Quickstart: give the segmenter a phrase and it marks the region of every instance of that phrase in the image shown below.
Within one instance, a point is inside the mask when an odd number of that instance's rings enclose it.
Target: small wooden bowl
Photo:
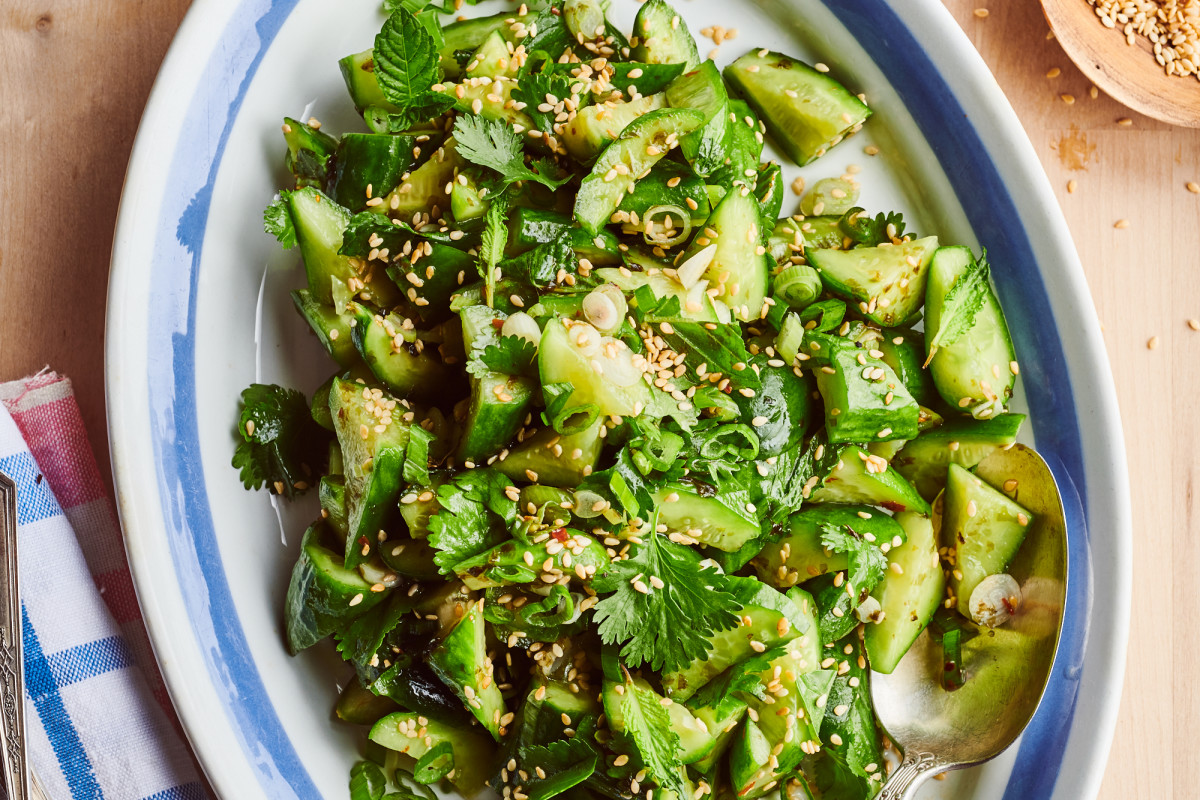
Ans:
[[[1041,0],[1045,16],[1056,38],[1071,59],[1096,86],[1121,103],[1138,112],[1171,124],[1189,127],[1200,127],[1200,81],[1193,77],[1168,76],[1156,61],[1149,40],[1139,35],[1132,46],[1128,45],[1121,28],[1106,28],[1087,0]]]

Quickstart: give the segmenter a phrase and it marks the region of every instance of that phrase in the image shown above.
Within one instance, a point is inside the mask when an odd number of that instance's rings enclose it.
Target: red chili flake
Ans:
[[[502,328],[504,324],[504,320],[500,319],[492,319],[491,323],[498,332]]]
[[[551,532],[551,537],[559,542],[565,542],[570,538],[565,528],[558,528]]]
[[[894,513],[899,513],[906,510],[906,506],[897,502],[888,500],[890,501],[884,501],[880,504],[888,510]]]

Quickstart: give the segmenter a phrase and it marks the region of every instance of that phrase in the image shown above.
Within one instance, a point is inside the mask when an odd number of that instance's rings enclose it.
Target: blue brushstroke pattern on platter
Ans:
[[[171,337],[155,337],[149,344],[151,431],[174,565],[194,633],[208,657],[206,666],[214,685],[222,688],[225,710],[268,798],[321,797],[277,716],[249,650],[220,558],[201,467],[196,408],[195,311],[201,254],[213,188],[223,152],[246,91],[263,57],[298,0],[247,0],[232,15],[204,75],[170,167],[170,185],[182,189],[176,199],[165,203],[155,247],[156,263],[186,262],[186,270],[156,269],[150,295],[168,301],[149,305],[150,330],[173,331]],[[1024,381],[1037,445],[1063,487],[1070,538],[1069,598],[1055,671],[1042,706],[1023,740],[1004,800],[1038,800],[1052,795],[1071,725],[1089,620],[1090,572],[1082,446],[1066,362],[1044,284],[1014,202],[981,139],[940,74],[901,20],[884,0],[822,0],[888,75],[907,76],[895,89],[926,136],[946,173],[955,176],[958,198],[979,240],[1006,270],[993,274],[1022,360]]]

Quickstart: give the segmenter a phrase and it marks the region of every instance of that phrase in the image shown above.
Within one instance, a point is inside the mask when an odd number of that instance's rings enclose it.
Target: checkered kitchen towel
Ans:
[[[134,593],[115,515],[89,446],[69,380],[46,371],[24,380],[0,384],[0,469],[17,482],[20,578],[22,592],[27,721],[31,764],[50,800],[202,800],[206,795],[155,665]]]

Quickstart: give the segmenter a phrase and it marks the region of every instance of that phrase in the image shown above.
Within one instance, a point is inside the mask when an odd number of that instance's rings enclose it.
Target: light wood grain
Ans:
[[[1063,205],[1087,272],[1115,372],[1128,443],[1135,519],[1134,598],[1130,667],[1114,749],[1101,800],[1160,800],[1195,796],[1195,777],[1200,767],[1200,693],[1194,679],[1200,659],[1200,634],[1192,617],[1200,600],[1200,528],[1193,507],[1193,485],[1200,470],[1197,423],[1200,412],[1200,333],[1187,328],[1187,318],[1200,318],[1200,197],[1185,190],[1186,181],[1200,181],[1200,131],[1170,128],[1129,112],[1104,95],[1089,98],[1089,82],[1046,35],[1047,29],[1037,0],[994,0],[985,19],[973,15],[985,0],[945,0],[996,74],[1027,128]],[[186,6],[186,1],[5,0],[0,5],[0,133],[5,144],[0,187],[0,379],[15,378],[48,364],[73,377],[95,452],[106,463],[102,361],[104,298],[113,220],[136,124],[159,62]],[[1070,107],[1058,98],[1063,92],[1078,98]],[[1056,80],[1044,77],[1052,66],[1063,70]],[[1112,227],[1119,218],[1131,221],[1127,230]],[[1159,336],[1157,350],[1145,347],[1151,336]],[[1122,116],[1133,119],[1130,128],[1115,123]],[[1076,193],[1067,194],[1068,180],[1077,181]]]

